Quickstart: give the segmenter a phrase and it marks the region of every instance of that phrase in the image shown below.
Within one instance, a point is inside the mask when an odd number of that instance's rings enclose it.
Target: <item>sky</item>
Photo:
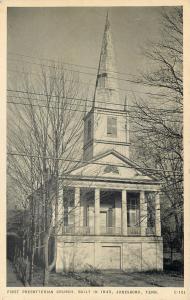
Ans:
[[[22,78],[19,72],[22,68],[23,60],[32,63],[30,66],[35,70],[35,64],[41,62],[43,58],[48,59],[44,64],[49,64],[49,60],[53,59],[71,64],[83,65],[80,67],[68,65],[69,68],[90,72],[94,74],[91,79],[95,84],[96,74],[98,66],[105,23],[107,8],[21,8],[14,8],[12,7],[8,9],[7,27],[8,77],[8,87],[12,85],[17,80],[21,82]],[[158,41],[160,38],[161,22],[160,15],[162,7],[117,7],[113,8],[109,8],[109,17],[113,36],[113,40],[116,56],[117,68],[118,72],[125,73],[118,76],[129,80],[135,75],[139,75],[140,70],[144,70],[149,67],[149,63],[146,58],[142,55],[141,50],[148,40]],[[142,93],[142,87],[136,86],[128,82],[123,82],[119,81],[120,87],[126,89],[125,93],[131,93],[131,91]],[[82,75],[84,81],[88,79],[89,75]],[[89,67],[94,67],[95,69],[84,68],[84,65]]]
[[[62,8],[14,8],[12,7],[8,9],[8,70],[17,70],[22,64],[17,60],[21,58],[15,54],[22,54],[30,57],[24,59],[30,62],[38,61],[42,58],[59,60],[67,63],[91,66],[97,68],[99,59],[107,9],[95,7],[91,8]],[[141,52],[141,48],[149,40],[159,40],[161,27],[160,18],[161,7],[113,7],[109,9],[109,15],[112,31],[118,71],[126,73],[123,78],[131,79],[133,75],[138,75],[140,71],[148,67],[148,62]],[[128,90],[137,90],[139,89],[126,82],[119,83]],[[10,71],[9,74],[11,82],[18,74]],[[78,67],[78,70],[85,70],[84,67]],[[95,83],[95,75],[91,79]],[[30,56],[37,58],[33,60]]]
[[[105,8],[8,8],[8,51],[22,53],[29,55],[65,60],[67,62],[97,66],[98,62],[107,9]],[[127,8],[109,8],[109,14],[114,40],[115,47],[118,59],[118,68],[122,71],[126,71],[133,72],[140,63],[142,58],[139,57],[139,48],[148,38],[156,38],[159,36],[160,18],[160,7],[142,7],[134,8],[129,7]]]

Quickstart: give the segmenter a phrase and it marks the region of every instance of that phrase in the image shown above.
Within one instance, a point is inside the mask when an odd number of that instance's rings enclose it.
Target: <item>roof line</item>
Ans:
[[[112,181],[116,182],[133,183],[139,184],[143,183],[144,184],[156,185],[160,185],[162,183],[159,181],[150,181],[146,179],[127,179],[122,179],[114,177],[108,178],[110,177],[93,177],[74,175],[69,176],[71,177],[65,177],[67,181],[68,180],[74,179],[72,180],[91,181],[93,178],[93,181],[102,181],[107,182],[109,181],[114,182]]]
[[[117,151],[113,149],[109,150],[107,150],[107,151],[96,156],[91,159],[91,160],[83,162],[82,164],[77,166],[77,167],[72,169],[69,173],[76,170],[86,166],[90,164],[91,163],[95,163],[93,162],[104,157],[110,154],[113,154],[120,159],[121,159],[126,163],[127,163],[132,167],[139,169],[142,174],[148,176],[153,179],[156,180],[158,179],[155,176],[145,173],[142,167],[141,167],[137,164],[124,156]]]

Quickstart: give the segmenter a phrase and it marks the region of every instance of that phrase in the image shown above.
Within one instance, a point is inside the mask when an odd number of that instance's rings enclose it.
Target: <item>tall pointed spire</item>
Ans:
[[[107,11],[106,21],[103,38],[101,51],[100,56],[98,71],[96,82],[96,85],[94,97],[94,102],[93,106],[96,107],[115,109],[119,109],[122,110],[123,108],[122,106],[123,104],[120,99],[118,89],[116,66],[114,50],[112,39],[112,35],[108,12]]]
[[[126,113],[127,105],[127,98],[124,106],[124,99],[121,101],[118,90],[118,84],[116,67],[111,31],[108,13],[107,13],[100,57],[95,91],[94,96],[93,107],[84,119],[84,160],[88,160],[96,156],[109,150],[114,150],[123,155],[129,158],[129,136],[127,136],[128,131],[127,118],[126,120],[127,112]]]

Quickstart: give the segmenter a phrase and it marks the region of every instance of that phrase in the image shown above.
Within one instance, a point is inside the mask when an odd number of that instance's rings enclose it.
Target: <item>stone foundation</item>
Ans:
[[[118,269],[126,271],[134,271],[157,270],[163,270],[163,242],[161,237],[123,237],[101,236],[87,237],[89,236],[65,236],[58,239],[56,268],[56,272],[69,271],[80,271],[88,269],[92,267],[99,269]]]

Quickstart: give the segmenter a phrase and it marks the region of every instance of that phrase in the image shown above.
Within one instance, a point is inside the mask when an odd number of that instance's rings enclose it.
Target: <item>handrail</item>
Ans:
[[[84,226],[76,227],[75,229],[74,225],[68,225],[63,227],[63,234],[66,235],[94,235],[94,227],[90,226]],[[98,235],[107,235],[122,236],[122,232],[121,227],[113,227],[115,226],[109,227],[104,227],[100,226],[100,234]],[[128,225],[127,230],[127,236],[140,236],[141,234],[141,227],[136,226],[130,227]],[[146,228],[146,234],[147,236],[154,235],[156,234],[156,230],[155,227],[150,227]]]
[[[128,236],[137,236],[141,235],[141,227],[137,227],[135,226],[133,227],[129,227],[127,228],[127,232]]]
[[[156,231],[155,227],[147,227],[146,230],[146,235],[156,235]]]

